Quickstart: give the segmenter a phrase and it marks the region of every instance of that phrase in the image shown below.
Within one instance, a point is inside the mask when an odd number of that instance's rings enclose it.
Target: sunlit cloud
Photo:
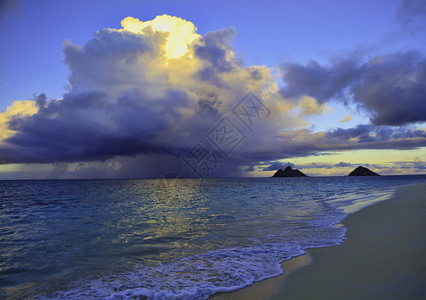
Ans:
[[[353,118],[350,116],[345,116],[338,122],[343,123],[348,122],[352,120]]]
[[[318,102],[313,98],[308,96],[304,96],[300,101],[299,108],[301,109],[301,113],[305,115],[316,115],[324,113],[325,111],[329,111],[331,109],[328,107],[326,107],[326,103],[318,104]]]
[[[19,118],[31,116],[37,113],[38,109],[35,101],[27,100],[17,101],[13,102],[11,106],[8,106],[5,112],[0,113],[0,146],[7,137],[11,136],[17,132],[10,126],[10,122],[15,118]]]
[[[167,15],[161,15],[163,16],[158,16],[153,20],[143,22],[136,18],[130,17],[125,18],[121,22],[122,29],[137,34],[144,34],[144,29],[151,27],[151,30],[159,32],[163,32],[167,34],[165,49],[166,54],[168,58],[177,58],[183,55],[189,51],[188,46],[195,40],[201,38],[201,35],[196,33],[196,28],[193,23],[180,18]]]

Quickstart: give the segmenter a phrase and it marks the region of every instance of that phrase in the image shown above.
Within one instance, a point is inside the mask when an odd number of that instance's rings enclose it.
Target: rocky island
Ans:
[[[367,168],[360,166],[358,166],[358,167],[348,174],[348,176],[378,176],[380,175],[372,171]]]
[[[294,170],[289,166],[284,169],[285,170],[281,169],[277,170],[275,174],[271,177],[307,177],[307,175],[306,175],[300,171],[295,169]]]

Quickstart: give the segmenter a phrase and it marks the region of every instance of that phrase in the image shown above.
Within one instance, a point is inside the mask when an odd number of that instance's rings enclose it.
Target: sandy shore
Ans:
[[[222,293],[211,298],[216,299],[397,299],[426,299],[426,184],[404,187],[397,190],[396,196],[392,199],[364,209],[349,216],[343,222],[348,231],[346,241],[338,246],[308,250],[307,254],[283,263],[283,267],[285,271],[283,275],[257,283],[247,288],[231,293]]]

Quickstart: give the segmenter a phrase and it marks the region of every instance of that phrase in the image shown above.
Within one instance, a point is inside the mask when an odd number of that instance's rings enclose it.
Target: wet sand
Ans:
[[[231,293],[222,293],[211,298],[216,299],[388,299],[426,299],[426,184],[399,188],[394,198],[363,209],[347,217],[343,222],[347,230],[347,240],[339,246],[313,249],[308,250],[306,255],[295,258],[283,263],[284,274],[264,281],[258,282],[251,286]]]

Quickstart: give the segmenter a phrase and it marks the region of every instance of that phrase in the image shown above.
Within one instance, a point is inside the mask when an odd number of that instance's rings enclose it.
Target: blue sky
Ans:
[[[326,62],[331,57],[353,51],[389,52],[390,50],[425,46],[425,42],[420,39],[422,32],[405,30],[397,20],[396,13],[399,2],[390,0],[372,1],[244,1],[112,1],[105,0],[79,1],[25,1],[19,1],[21,6],[4,18],[0,33],[0,42],[3,46],[0,51],[1,71],[0,75],[1,91],[0,108],[4,110],[12,101],[30,97],[34,94],[45,93],[52,98],[60,98],[64,92],[69,70],[63,63],[62,42],[67,39],[81,46],[98,30],[105,28],[118,28],[122,19],[127,16],[136,17],[144,21],[153,19],[158,15],[167,14],[180,17],[194,23],[200,34],[231,26],[236,29],[237,35],[234,41],[236,50],[244,59],[247,64],[263,64],[274,66],[287,61],[296,61],[302,63],[312,59]]]
[[[268,155],[252,154],[253,160],[234,160],[232,168],[218,172],[218,176],[241,175],[235,170],[250,170],[243,175],[260,176],[268,173],[262,170],[275,163],[287,164],[296,161],[312,173],[329,170],[331,165],[339,163],[338,155],[349,163],[376,165],[376,170],[390,173],[424,173],[425,148],[424,119],[411,110],[401,111],[408,117],[404,118],[392,115],[396,109],[385,109],[374,100],[372,76],[382,76],[382,81],[388,80],[393,84],[400,82],[398,78],[383,77],[387,70],[398,71],[406,62],[414,66],[404,71],[406,75],[414,78],[410,84],[422,77],[421,66],[424,62],[426,39],[426,1],[379,0],[375,1],[190,1],[35,1],[25,0],[19,1],[1,0],[0,5],[0,112],[5,112],[18,100],[34,100],[44,93],[48,104],[56,99],[73,99],[77,92],[95,92],[95,86],[69,80],[69,76],[89,76],[88,70],[81,71],[69,53],[74,46],[87,46],[90,40],[104,38],[93,34],[106,28],[121,29],[120,21],[129,16],[144,22],[165,14],[193,23],[205,46],[210,32],[221,32],[231,40],[224,43],[218,36],[210,37],[209,43],[219,43],[226,55],[226,59],[235,71],[234,76],[257,66],[270,77],[268,88],[254,91],[258,96],[266,95],[265,103],[284,110],[292,119],[287,131],[299,136],[289,142],[299,142],[301,132],[309,132],[311,142],[321,134],[336,138],[338,128],[348,131],[347,138],[365,141],[362,147],[351,145],[335,147],[329,145],[330,138],[320,142],[328,145],[317,148],[308,143],[306,150],[294,153],[283,148],[282,155],[271,151]],[[21,174],[35,176],[57,176],[62,172],[68,176],[95,176],[103,169],[102,164],[108,165],[110,177],[147,176],[151,175],[123,171],[134,157],[143,163],[156,161],[146,151],[126,151],[95,158],[82,156],[73,158],[63,155],[50,159],[45,159],[11,158],[10,151],[32,151],[22,138],[44,140],[48,134],[29,137],[30,131],[11,123],[12,117],[6,116],[9,133],[5,134],[6,147],[0,154],[4,174]],[[383,106],[395,107],[414,106],[424,109],[426,100],[412,91],[421,90],[423,86],[410,86],[405,94],[407,99],[384,102]],[[389,159],[379,162],[369,160],[355,151],[386,151],[393,152]],[[283,134],[279,116],[275,116],[273,130],[275,138]],[[100,72],[111,72],[106,61],[95,63]],[[365,126],[363,134],[376,141],[359,138],[354,132],[360,132],[360,125]],[[416,143],[403,147],[402,138],[417,139]],[[233,78],[228,71],[220,74],[222,80]],[[229,95],[230,91],[220,92],[217,85],[217,97]],[[274,83],[277,87],[274,97],[268,92]],[[375,63],[383,64],[383,68],[370,67]],[[243,91],[232,94],[238,99]],[[254,85],[248,82],[246,86],[247,91]],[[215,71],[214,61],[208,61]],[[349,169],[339,169],[340,175]],[[110,164],[124,166],[111,168]],[[135,147],[148,147],[137,143]],[[80,168],[70,164],[85,165]],[[104,89],[96,85],[96,91]],[[218,111],[224,113],[223,106]],[[368,75],[355,75],[364,72]],[[200,59],[209,60],[199,55]]]

